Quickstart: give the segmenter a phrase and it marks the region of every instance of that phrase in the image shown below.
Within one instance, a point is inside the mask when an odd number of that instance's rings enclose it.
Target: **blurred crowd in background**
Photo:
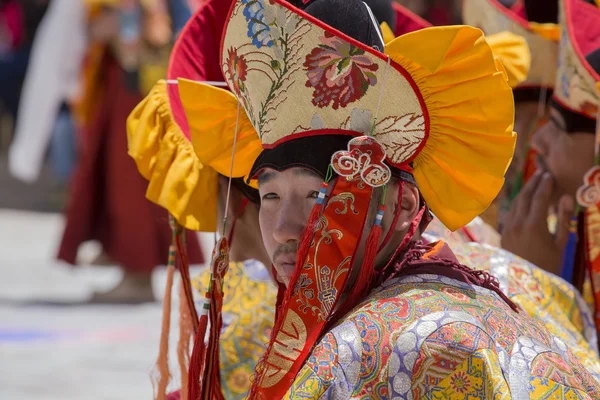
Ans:
[[[24,80],[32,44],[35,38],[36,31],[48,7],[49,0],[1,0],[0,5],[0,107],[2,111],[0,129],[2,133],[2,150],[5,152],[12,137],[13,127],[18,108],[21,87]]]

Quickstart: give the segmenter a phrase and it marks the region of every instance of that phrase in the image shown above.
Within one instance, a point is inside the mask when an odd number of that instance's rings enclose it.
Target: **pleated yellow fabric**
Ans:
[[[506,72],[509,85],[514,88],[527,79],[531,66],[531,53],[529,47],[525,38],[507,31],[496,34],[486,36],[486,39],[492,50],[494,57],[502,62],[502,69]],[[385,22],[381,25],[384,41],[386,44],[395,39],[394,34]],[[550,32],[550,30],[556,28],[556,24],[538,24],[544,32]]]
[[[531,53],[529,47],[525,38],[507,31],[485,37],[492,50],[493,56],[501,62],[507,75],[508,83],[513,89],[526,80],[531,66]]]
[[[159,81],[144,100],[138,105],[130,115],[127,122],[129,153],[136,163],[139,171],[149,182],[146,198],[168,210],[180,224],[191,230],[213,232],[216,228],[218,189],[218,175],[214,169],[204,167],[195,155],[191,143],[173,121],[168,100],[166,81]]]
[[[511,89],[507,81],[508,74],[496,58],[481,31],[468,25],[422,29],[400,37],[386,44],[385,53],[411,75],[425,104],[428,115],[429,134],[422,149],[413,162],[414,175],[424,199],[439,219],[450,229],[455,230],[467,224],[489,206],[503,185],[505,173],[512,159],[516,138],[513,131],[514,105]],[[232,173],[233,177],[246,176],[262,149],[262,142],[243,108],[238,108],[238,100],[232,93],[201,83],[179,79],[180,96],[188,119],[194,149],[199,160],[224,175],[229,176],[231,165],[231,152],[237,120],[238,137]]]
[[[256,159],[262,150],[262,144],[254,128],[242,107],[238,107],[238,100],[231,92],[204,84],[179,78],[179,93],[187,117],[194,150],[201,163],[212,168],[224,176],[241,177],[246,177]],[[237,137],[234,163],[231,159],[237,122]]]
[[[429,28],[404,35],[386,45],[385,53],[410,73],[419,89],[429,114],[430,130],[424,147],[414,161],[414,176],[424,199],[439,219],[452,231],[465,225],[487,208],[496,196],[504,182],[504,175],[512,159],[517,135],[513,132],[514,112],[512,91],[507,83],[505,74],[498,66],[491,49],[480,30],[472,27],[457,26]]]

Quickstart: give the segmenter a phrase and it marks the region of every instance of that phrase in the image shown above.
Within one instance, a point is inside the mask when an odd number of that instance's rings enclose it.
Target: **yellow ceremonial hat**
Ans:
[[[463,23],[479,28],[488,36],[508,32],[524,38],[531,52],[529,72],[525,80],[520,83],[515,93],[515,99],[532,100],[536,101],[539,97],[540,88],[552,89],[554,85],[554,79],[558,57],[559,26],[555,23],[547,22],[536,22],[536,18],[545,21],[551,19],[551,14],[557,14],[556,5],[557,0],[545,1],[526,0],[526,6],[530,14],[537,10],[544,16],[529,15],[529,20],[525,16],[525,10],[520,11],[513,8],[508,8],[496,0],[464,0],[463,7]],[[554,19],[558,18],[554,15]]]
[[[197,155],[202,153],[204,140],[195,137],[219,138],[230,144],[236,134],[247,146],[234,163],[238,176],[249,175],[268,152],[290,143],[300,143],[308,138],[316,143],[331,140],[347,143],[350,138],[371,133],[385,149],[387,164],[394,169],[412,175],[426,202],[443,223],[451,229],[459,229],[487,208],[503,185],[505,172],[512,158],[516,137],[513,132],[514,102],[504,69],[496,60],[490,46],[479,29],[463,26],[427,28],[401,36],[385,45],[384,51],[377,51],[333,29],[282,0],[261,1],[260,12],[241,0],[234,3],[227,20],[221,50],[221,67],[231,92],[193,81],[179,81],[183,105],[190,121],[201,114],[191,129]],[[252,166],[254,142],[259,141],[263,151]],[[300,156],[307,159],[322,150],[317,146]]]

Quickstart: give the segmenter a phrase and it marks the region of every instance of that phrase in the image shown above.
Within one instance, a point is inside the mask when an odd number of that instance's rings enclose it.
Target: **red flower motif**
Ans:
[[[243,83],[247,76],[247,72],[248,66],[244,56],[238,56],[237,50],[232,47],[228,51],[228,56],[226,61],[227,69],[226,73],[229,80],[232,84],[234,93],[239,95],[244,89]]]
[[[469,377],[463,372],[461,371],[454,375],[451,379],[451,385],[453,389],[457,392],[461,393],[465,393],[469,391],[471,384]]]
[[[325,31],[325,36],[321,38],[322,44],[315,48],[306,58],[304,65],[307,70],[307,78],[306,87],[314,87],[313,104],[318,107],[325,108],[333,101],[333,109],[343,108],[364,96],[370,86],[374,86],[378,82],[375,73],[378,69],[378,65],[361,49]]]

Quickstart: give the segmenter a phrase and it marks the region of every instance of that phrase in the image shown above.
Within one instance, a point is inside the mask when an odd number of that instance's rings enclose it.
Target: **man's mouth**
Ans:
[[[295,260],[285,261],[287,260],[284,260],[276,262],[276,265],[280,267],[281,270],[288,271],[293,271],[293,268],[294,270],[296,264]]]
[[[280,256],[276,259],[274,263],[279,277],[282,282],[288,285],[294,270],[296,263],[296,254],[292,254],[288,253]]]

